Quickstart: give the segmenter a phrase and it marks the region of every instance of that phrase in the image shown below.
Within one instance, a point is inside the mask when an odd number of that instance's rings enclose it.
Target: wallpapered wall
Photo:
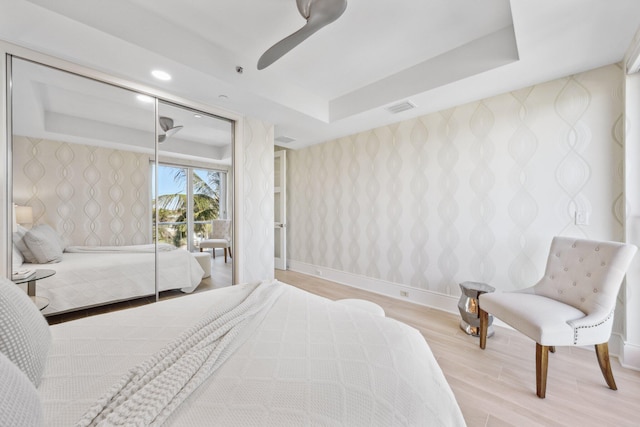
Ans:
[[[71,245],[125,245],[151,243],[150,213],[149,156],[139,153],[19,136],[14,136],[13,156],[14,202],[19,205],[33,206],[35,224],[49,223]]]
[[[560,235],[617,240],[623,240],[623,81],[621,67],[613,65],[557,80],[291,152],[288,163],[288,246],[290,263],[323,267],[349,274],[448,295],[460,295],[458,284],[466,280],[487,282],[502,290],[522,288],[532,284],[542,275],[551,238]],[[590,225],[578,226],[573,222],[576,210],[587,213]]]
[[[243,239],[242,253],[233,255],[241,257],[243,269],[241,281],[246,282],[274,278],[274,130],[274,126],[256,119],[246,118],[243,122],[243,196],[242,203]]]

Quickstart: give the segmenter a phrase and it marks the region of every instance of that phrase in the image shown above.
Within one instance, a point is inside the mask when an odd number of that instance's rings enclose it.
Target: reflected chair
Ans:
[[[231,245],[231,220],[225,220],[217,219],[212,221],[212,230],[208,238],[201,241],[199,245],[200,252],[202,252],[204,248],[211,248],[213,257],[215,260],[215,251],[218,247],[224,249],[224,253],[225,263],[227,263],[227,250],[230,258],[232,258]]]
[[[595,345],[596,355],[603,375],[608,386],[613,390],[617,389],[611,369],[608,350],[608,342],[612,331],[614,310],[620,285],[638,248],[632,245],[615,242],[603,242],[563,237],[555,237],[552,242],[544,275],[536,285],[519,291],[483,294],[479,296],[480,328],[480,348],[485,349],[489,312],[536,342],[536,393],[539,398],[545,398],[549,350],[555,352],[555,346],[576,346]]]

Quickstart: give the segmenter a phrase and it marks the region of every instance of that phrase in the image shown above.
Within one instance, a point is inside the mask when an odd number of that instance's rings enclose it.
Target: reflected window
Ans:
[[[177,247],[193,250],[201,240],[207,237],[211,231],[211,219],[227,219],[227,213],[226,192],[227,172],[217,170],[179,166],[161,163],[158,167],[157,207],[158,219],[158,227],[157,234],[159,242],[172,244]]]

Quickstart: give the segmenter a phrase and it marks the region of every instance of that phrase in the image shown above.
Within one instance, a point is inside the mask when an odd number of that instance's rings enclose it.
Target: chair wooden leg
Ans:
[[[541,345],[538,343],[536,343],[536,393],[539,398],[545,398],[546,390],[546,385],[548,365],[548,357],[549,347]]]
[[[488,313],[481,309],[479,309],[480,325],[479,335],[480,337],[480,344],[479,344],[481,349],[485,349],[486,345],[488,326]]]
[[[212,248],[212,258],[215,259],[215,248]]]
[[[203,252],[203,248],[199,248],[199,251],[202,252]]]
[[[232,258],[233,258],[232,254],[231,247],[228,248],[229,252],[229,257]]]
[[[549,346],[549,350],[551,353],[555,353],[556,351],[556,350],[555,346]]]
[[[224,248],[224,255],[225,263],[227,263],[227,248]]]
[[[612,371],[609,357],[608,344],[607,342],[595,345],[596,353],[600,368],[603,375],[608,386],[613,390],[617,390],[617,386],[616,386]]]

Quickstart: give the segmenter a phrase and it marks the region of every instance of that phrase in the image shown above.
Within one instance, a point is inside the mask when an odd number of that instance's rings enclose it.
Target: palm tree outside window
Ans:
[[[206,238],[211,231],[211,219],[227,218],[226,197],[226,172],[215,170],[164,164],[158,164],[158,175],[157,202],[153,201],[158,217],[157,242],[162,243],[168,243],[190,250],[194,250],[201,239]]]

